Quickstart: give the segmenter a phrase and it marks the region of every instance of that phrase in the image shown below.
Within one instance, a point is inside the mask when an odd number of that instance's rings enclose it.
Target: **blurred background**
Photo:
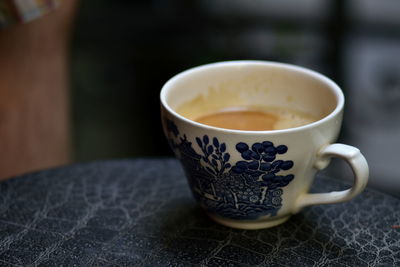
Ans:
[[[282,0],[278,1],[256,0],[251,1],[239,0],[113,0],[86,0],[80,2],[74,28],[70,62],[71,82],[71,101],[73,116],[73,147],[74,161],[88,161],[102,159],[173,156],[161,131],[159,108],[159,93],[162,86],[170,77],[188,68],[217,61],[244,59],[270,60],[296,64],[316,70],[335,80],[343,89],[347,98],[344,123],[339,142],[345,143],[359,147],[370,163],[372,186],[400,196],[400,134],[400,2],[396,0]],[[330,175],[352,177],[349,168],[339,161],[335,161],[326,172]]]

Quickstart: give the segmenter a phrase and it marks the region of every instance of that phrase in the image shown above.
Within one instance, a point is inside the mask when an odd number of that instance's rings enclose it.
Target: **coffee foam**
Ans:
[[[271,109],[269,112],[274,114],[280,118],[277,121],[274,126],[274,130],[278,130],[299,127],[308,124],[312,123],[318,120],[317,118],[311,115],[307,114],[301,112],[288,109]]]
[[[319,119],[311,115],[297,111],[292,110],[287,108],[267,107],[256,107],[230,107],[222,109],[212,113],[204,114],[195,118],[190,118],[201,123],[222,128],[242,130],[240,127],[236,128],[231,126],[233,124],[228,122],[223,122],[227,127],[209,124],[204,119],[215,114],[220,114],[232,112],[244,112],[242,111],[259,112],[266,114],[267,119],[266,123],[272,124],[271,123],[271,119],[273,119],[273,126],[271,125],[266,130],[278,130],[299,127],[316,121]],[[253,129],[259,131],[262,129]],[[257,128],[263,128],[261,126]]]

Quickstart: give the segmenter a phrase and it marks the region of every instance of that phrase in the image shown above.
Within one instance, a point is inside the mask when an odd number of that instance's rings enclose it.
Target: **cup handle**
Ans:
[[[297,200],[296,207],[294,212],[296,213],[302,209],[302,208],[310,205],[338,203],[347,201],[353,198],[357,195],[362,192],[368,182],[369,170],[368,164],[365,158],[361,153],[360,150],[352,146],[337,143],[325,146],[318,152],[316,161],[314,167],[320,170],[326,167],[329,163],[331,157],[338,157],[344,159],[350,166],[353,172],[354,178],[354,185],[349,189],[341,191],[335,191],[327,193],[312,193],[314,194],[305,193],[299,196]]]

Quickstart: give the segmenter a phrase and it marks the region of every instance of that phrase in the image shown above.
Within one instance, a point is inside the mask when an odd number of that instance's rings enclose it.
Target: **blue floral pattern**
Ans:
[[[237,161],[232,165],[226,145],[215,137],[211,138],[207,135],[194,138],[201,154],[197,153],[193,148],[193,144],[187,139],[186,135],[181,135],[178,128],[172,120],[165,119],[168,140],[171,147],[180,158],[194,196],[206,210],[224,217],[234,219],[255,219],[266,215],[275,216],[282,205],[282,188],[288,185],[294,178],[293,174],[281,174],[281,171],[288,171],[294,166],[293,161],[277,159],[278,155],[288,152],[288,147],[284,145],[275,146],[271,141],[257,142],[250,146],[243,142],[237,143],[235,148],[243,160]]]

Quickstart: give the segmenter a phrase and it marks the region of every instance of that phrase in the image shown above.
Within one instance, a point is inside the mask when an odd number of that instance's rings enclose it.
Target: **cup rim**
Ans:
[[[232,61],[225,61],[206,64],[190,68],[177,74],[168,80],[163,86],[160,93],[160,100],[163,107],[170,113],[181,120],[194,126],[210,130],[227,133],[232,133],[245,135],[264,134],[276,134],[294,132],[305,130],[316,127],[336,117],[343,109],[345,100],[343,92],[335,82],[326,76],[313,70],[303,67],[291,64],[271,61],[253,60],[234,60]],[[168,92],[173,86],[175,82],[186,76],[192,75],[194,73],[211,67],[230,66],[238,66],[249,65],[247,64],[269,66],[275,66],[283,69],[295,71],[309,76],[324,83],[335,94],[337,101],[336,106],[334,110],[324,117],[314,122],[300,126],[291,128],[276,130],[257,131],[239,130],[222,128],[199,123],[189,119],[181,115],[168,105],[166,99]]]

